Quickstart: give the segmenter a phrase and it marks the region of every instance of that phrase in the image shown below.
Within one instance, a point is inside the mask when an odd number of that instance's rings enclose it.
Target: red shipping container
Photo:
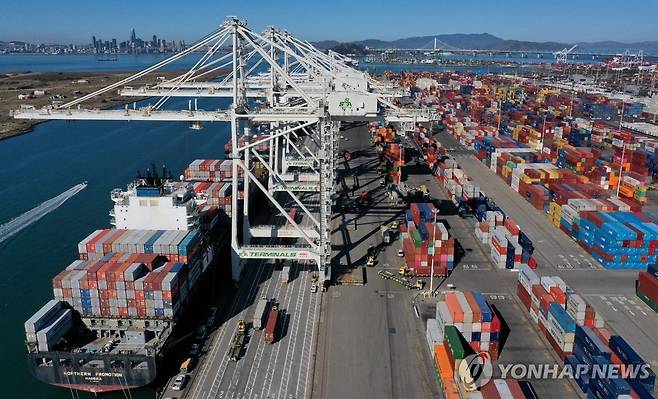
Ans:
[[[525,395],[522,390],[517,380],[512,378],[513,379],[506,379],[505,382],[506,382],[508,387],[514,398],[515,399],[525,399]]]
[[[517,284],[517,295],[527,310],[531,309],[530,308],[531,300],[530,295],[526,290],[524,286],[519,282]]]
[[[480,388],[480,391],[484,399],[501,399],[501,397],[496,387],[495,388],[495,384],[492,379],[491,381],[490,381]]]
[[[658,279],[654,278],[650,273],[643,271],[638,273],[638,287],[644,294],[655,302],[658,302]]]
[[[86,247],[87,253],[95,253],[96,251],[95,244],[102,238],[107,234],[113,230],[106,229],[104,230],[100,230],[90,241],[86,243]]]

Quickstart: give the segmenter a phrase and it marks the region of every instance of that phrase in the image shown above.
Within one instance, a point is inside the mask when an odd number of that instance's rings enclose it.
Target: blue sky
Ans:
[[[211,31],[223,21],[227,15],[238,15],[249,20],[250,27],[259,30],[269,25],[287,29],[296,35],[308,40],[332,39],[346,41],[374,38],[387,40],[406,37],[447,33],[478,33],[487,32],[506,39],[571,42],[604,40],[633,41],[658,40],[658,0],[543,0],[539,1],[499,0],[470,0],[452,1],[436,0],[386,1],[364,0],[323,0],[319,1],[257,0],[225,1],[219,0],[157,0],[67,0],[63,1],[22,0],[18,1],[5,1],[0,12],[0,40],[24,40],[36,42],[63,42],[88,43],[93,35],[106,39],[116,38],[120,41],[127,39],[131,28],[135,27],[139,37],[149,38],[154,34],[167,39],[181,39],[192,41]]]

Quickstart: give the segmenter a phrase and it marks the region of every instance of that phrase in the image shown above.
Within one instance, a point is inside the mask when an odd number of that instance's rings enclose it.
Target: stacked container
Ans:
[[[537,325],[558,355],[563,359],[573,351],[573,345],[575,337],[575,322],[568,312],[567,300],[568,294],[573,294],[560,277],[539,277],[533,270],[526,266],[521,266],[517,286],[517,294],[528,311],[531,318]],[[603,320],[595,314],[595,325],[603,328]],[[580,307],[575,311],[580,312]]]
[[[72,326],[72,314],[71,310],[67,308],[63,302],[53,299],[45,305],[24,323],[27,343],[37,343],[40,351],[48,351],[69,331]]]
[[[625,268],[645,269],[648,264],[655,264],[658,257],[656,250],[658,246],[658,224],[656,220],[641,213],[621,212],[581,212],[579,216],[578,241],[581,246],[591,253],[594,258],[607,268],[619,269]]]
[[[449,327],[454,327],[459,335],[460,339],[468,343],[471,352],[488,352],[493,360],[498,358],[498,349],[501,326],[499,318],[491,309],[481,293],[475,292],[448,291],[443,294],[443,298],[436,305],[436,319],[428,319],[428,335],[431,327],[436,330],[433,333],[434,341],[428,341],[432,346],[447,341],[447,345],[453,348],[452,354],[455,355],[454,348],[455,342],[447,338]],[[462,359],[458,355],[455,359]]]
[[[649,265],[646,272],[639,272],[637,281],[636,282],[636,295],[652,309],[653,311],[658,313],[658,265],[654,264],[653,265]]]
[[[575,239],[580,240],[579,213],[585,211],[609,212],[613,211],[638,212],[647,201],[647,190],[658,170],[658,140],[623,130],[613,129],[602,123],[589,121],[591,115],[608,115],[603,110],[620,113],[621,101],[594,95],[586,95],[581,103],[558,92],[547,94],[546,90],[528,84],[523,94],[519,94],[516,88],[511,95],[508,84],[499,78],[482,81],[483,91],[436,90],[433,94],[448,131],[466,146],[476,151],[476,157],[481,160],[534,207],[547,213],[551,223]],[[630,252],[593,254],[606,268],[643,268],[654,262],[651,250],[639,253],[634,246]],[[458,177],[454,178],[453,165],[449,171],[439,168],[437,176],[455,197],[467,196]],[[481,240],[491,240],[494,232],[480,225]],[[573,112],[582,112],[586,118],[566,118]],[[446,80],[439,74],[433,77],[438,81]],[[609,255],[624,255],[612,260],[608,259]],[[618,185],[620,198],[615,198]],[[629,241],[617,236],[616,241]],[[579,207],[573,200],[582,200]],[[487,129],[497,126],[489,134]],[[591,246],[583,245],[589,251]]]
[[[205,205],[217,207],[226,217],[222,219],[225,221],[230,220],[232,213],[232,184],[228,182],[195,182],[192,187],[198,200],[203,201]],[[238,193],[240,201],[244,196],[244,192],[240,186],[239,188]]]
[[[521,399],[537,397],[531,385],[524,381],[494,379],[487,383],[477,391],[468,392],[462,383],[459,371],[461,363],[467,356],[481,352],[488,352],[494,362],[498,357],[498,341],[500,330],[500,322],[497,315],[492,310],[481,294],[477,292],[469,292],[449,291],[443,293],[443,299],[438,302],[436,310],[436,319],[428,319],[426,335],[429,348],[434,360],[435,370],[440,381],[446,398],[508,398]]]
[[[467,399],[534,399],[538,397],[532,386],[528,381],[521,381],[514,379],[493,379],[482,387],[479,391],[471,392],[467,392],[462,396]]]
[[[53,287],[55,299],[67,302],[84,317],[114,317],[125,318],[129,317],[171,319],[175,317],[189,290],[186,264],[170,262],[158,262],[157,256],[151,255],[143,262],[136,261],[139,256],[127,254],[113,254],[101,260],[76,263],[72,268],[68,268],[53,278]]]
[[[454,268],[454,239],[449,238],[448,230],[442,222],[433,223],[435,209],[432,203],[411,203],[405,214],[405,223],[401,230],[400,238],[407,268],[416,276],[429,276],[433,265],[435,275],[447,275]]]
[[[99,260],[105,255],[109,253],[144,254],[157,254],[167,257],[169,261],[187,263],[195,258],[200,248],[201,238],[197,230],[187,231],[153,230],[126,230],[105,229],[94,231],[77,245],[81,260]]]
[[[534,268],[536,264],[532,257],[534,251],[534,247],[530,239],[524,234],[520,230],[519,226],[510,218],[505,219],[504,215],[498,211],[489,211],[485,213],[483,221],[477,224],[475,230],[475,235],[479,238],[481,242],[490,246],[490,254],[492,261],[496,267],[503,269],[517,269],[522,265],[527,264]]]
[[[590,397],[616,398],[625,395],[636,398],[652,398],[655,382],[655,375],[648,365],[621,336],[607,337],[594,329],[586,326],[576,326],[574,351],[572,355],[566,357],[565,364],[569,365],[574,369],[588,370],[576,378],[576,382],[580,389]],[[596,368],[616,370],[617,376],[609,375],[598,375],[592,371]]]
[[[184,181],[191,181],[216,182],[231,180],[232,176],[232,162],[229,160],[208,160],[198,159],[189,164],[188,168],[184,169]],[[242,168],[238,168],[239,177],[243,175]]]
[[[636,365],[645,363],[622,337],[611,337],[604,325],[604,320],[583,298],[571,289],[558,277],[540,277],[532,270],[523,266],[520,271],[517,286],[517,294],[529,313],[532,320],[538,324],[539,328],[561,359],[575,370],[578,365],[586,365],[589,372],[594,365]],[[645,393],[653,391],[655,376],[651,370],[648,377],[640,379],[623,379],[626,375],[618,378],[603,378],[583,372],[575,381],[583,392],[594,398],[609,398],[621,395],[643,398],[652,398]]]

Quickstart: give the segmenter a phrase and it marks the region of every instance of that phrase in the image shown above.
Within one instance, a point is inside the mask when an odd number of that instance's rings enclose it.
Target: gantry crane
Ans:
[[[567,63],[568,54],[569,54],[577,47],[577,43],[576,45],[574,45],[569,49],[565,48],[562,50],[553,53],[556,58],[556,63],[561,64]]]
[[[25,106],[12,112],[15,118],[26,119],[181,121],[197,124],[208,122],[231,123],[231,152],[226,156],[232,160],[232,208],[234,213],[231,224],[232,276],[237,282],[248,259],[286,259],[315,262],[322,281],[330,278],[331,232],[330,226],[340,122],[372,120],[383,115],[387,121],[405,123],[426,122],[437,116],[428,111],[401,109],[393,104],[394,98],[406,94],[403,90],[379,82],[346,64],[345,59],[319,51],[308,42],[297,39],[284,30],[269,28],[261,34],[249,29],[245,20],[230,16],[218,29],[184,50],[127,78],[89,94],[60,105],[53,105],[41,109]],[[273,208],[283,216],[292,228],[284,232],[276,226],[251,225],[249,214],[249,193],[252,185],[262,192]],[[155,98],[154,103],[139,108],[134,104],[118,110],[92,110],[81,107],[84,101],[117,89],[122,96]],[[192,67],[172,79],[155,81],[152,85],[136,88],[128,86],[133,80],[152,75],[162,68],[186,57],[196,57]],[[229,108],[216,110],[199,109],[197,99],[209,98],[225,98],[231,100]],[[294,245],[257,245],[255,238],[296,238]],[[268,182],[261,182],[252,172],[254,160],[260,162],[269,172]],[[188,109],[175,109],[166,103],[172,97],[190,97]],[[302,216],[300,223],[291,217],[287,208],[298,208]],[[238,188],[242,181],[244,189],[244,198],[240,211],[238,207]],[[210,81],[203,78],[220,73],[220,78]],[[262,101],[260,106],[254,106],[254,97]],[[303,181],[289,177],[305,175]],[[259,144],[270,144],[266,152]]]

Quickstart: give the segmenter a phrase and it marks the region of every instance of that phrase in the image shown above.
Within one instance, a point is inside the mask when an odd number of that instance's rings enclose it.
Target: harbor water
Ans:
[[[65,398],[73,395],[66,389],[52,387],[38,381],[30,375],[27,366],[23,322],[53,296],[51,278],[77,257],[77,243],[95,229],[109,227],[109,211],[113,204],[109,197],[111,189],[124,186],[134,178],[138,170],[145,171],[153,161],[159,170],[164,163],[174,176],[180,175],[187,164],[196,158],[221,158],[231,132],[227,123],[206,124],[203,130],[192,130],[184,123],[142,122],[51,121],[37,125],[31,133],[0,141],[0,224],[20,215],[83,181],[88,181],[88,187],[75,195],[58,208],[0,244],[0,308],[3,326],[0,330],[0,373],[3,377],[3,397],[22,398]],[[149,388],[130,391],[133,398],[154,398],[156,389]],[[102,395],[108,398],[124,398],[124,392]],[[178,100],[177,108],[185,108],[188,101]],[[78,397],[85,398],[94,396],[80,392]],[[227,105],[213,104],[213,108]]]
[[[223,147],[230,135],[229,125],[225,123],[205,124],[203,130],[191,130],[186,123],[144,122],[52,121],[36,125],[32,132],[0,142],[0,224],[7,222],[83,181],[88,181],[88,186],[56,209],[0,244],[0,309],[3,327],[0,331],[0,373],[3,377],[3,397],[46,399],[77,397],[73,392],[40,383],[30,375],[27,366],[23,322],[53,296],[51,278],[77,257],[77,243],[95,229],[109,227],[109,211],[112,205],[109,195],[112,188],[123,187],[134,178],[138,170],[144,172],[152,161],[159,170],[163,164],[177,177],[189,162],[197,158],[223,158]],[[124,71],[138,71],[166,57],[161,55],[120,55],[116,61],[100,61],[94,56],[72,55],[53,56],[33,55],[0,55],[0,72],[39,71],[69,72]],[[362,64],[360,68],[374,72],[410,70],[440,71],[445,70],[470,70],[477,73],[500,72],[512,73],[526,67],[458,67],[427,65]],[[132,398],[153,398],[156,394],[154,387],[130,391]],[[203,102],[204,109],[226,108],[226,100]],[[171,100],[175,109],[187,108],[187,100]],[[110,399],[128,397],[126,393],[118,392],[102,396]],[[191,65],[191,61],[173,64],[170,69],[178,69]],[[80,398],[91,398],[92,394],[78,393]]]

